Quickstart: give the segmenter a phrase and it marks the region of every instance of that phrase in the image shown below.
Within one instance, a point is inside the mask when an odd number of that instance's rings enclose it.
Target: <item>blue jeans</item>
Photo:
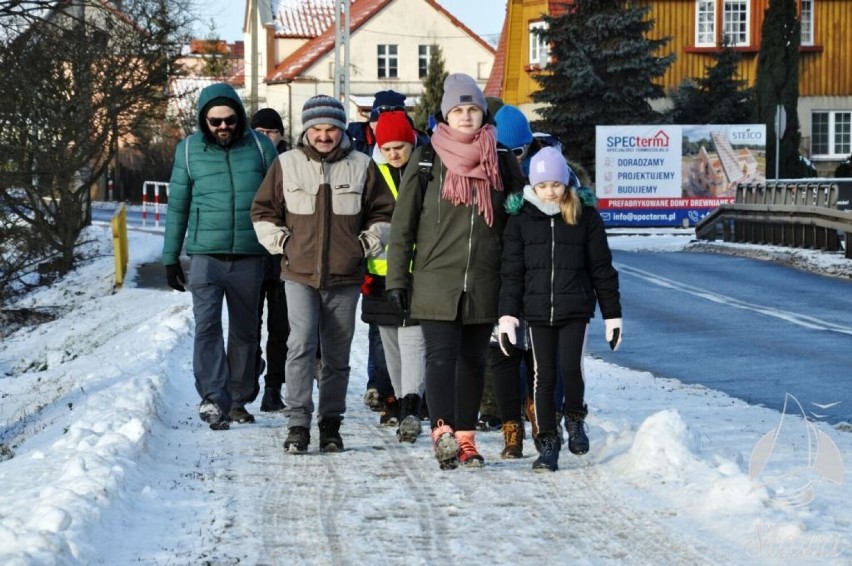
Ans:
[[[227,412],[232,408],[250,403],[256,398],[259,389],[256,371],[256,356],[258,340],[258,306],[263,275],[263,256],[247,256],[235,261],[224,261],[208,255],[193,255],[191,259],[187,286],[192,295],[195,328],[193,366],[196,388],[202,400],[216,403],[222,411]],[[226,347],[222,319],[223,299],[228,311],[228,334]]]
[[[368,340],[367,389],[375,388],[378,392],[381,399],[394,394],[394,391],[388,370],[383,346],[378,325],[374,323],[369,323]]]

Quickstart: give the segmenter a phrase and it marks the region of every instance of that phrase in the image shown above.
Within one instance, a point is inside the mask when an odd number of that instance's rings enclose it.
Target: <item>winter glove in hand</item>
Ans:
[[[360,233],[358,237],[366,258],[379,256],[383,252],[383,247],[381,241],[378,236],[373,233],[368,231],[365,231]]]
[[[185,290],[186,279],[180,263],[165,266],[167,277],[167,282],[170,287],[183,293]]]
[[[516,330],[520,324],[517,318],[507,315],[505,315],[499,318],[498,325],[499,345],[501,350],[506,357],[511,356],[514,352],[516,341]]]
[[[386,299],[396,314],[404,319],[407,316],[408,306],[408,293],[406,289],[390,289],[385,292]]]
[[[622,341],[622,318],[605,319],[605,337],[610,346],[612,351],[617,351]]]

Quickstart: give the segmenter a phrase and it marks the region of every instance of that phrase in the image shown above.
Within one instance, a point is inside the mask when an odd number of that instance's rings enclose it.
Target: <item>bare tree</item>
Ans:
[[[0,38],[0,150],[0,206],[36,233],[50,251],[56,270],[62,274],[73,266],[75,243],[86,224],[91,184],[104,176],[117,150],[119,139],[127,139],[151,121],[162,120],[168,98],[168,82],[181,46],[186,43],[191,19],[186,10],[190,0],[125,0],[114,5],[96,0],[73,0],[62,2],[41,2],[39,11],[31,8],[39,1],[25,3],[28,8],[13,12],[19,2],[3,3],[0,22],[8,33]]]

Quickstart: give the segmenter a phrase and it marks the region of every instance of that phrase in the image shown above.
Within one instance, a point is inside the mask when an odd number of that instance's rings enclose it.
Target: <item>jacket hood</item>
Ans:
[[[234,108],[238,118],[236,133],[238,139],[243,137],[246,133],[248,122],[243,104],[238,94],[230,85],[223,83],[218,83],[207,86],[203,89],[199,95],[197,110],[197,123],[200,130],[208,141],[215,141],[204,118],[204,111],[206,106],[212,101],[217,98],[228,98],[234,102]]]

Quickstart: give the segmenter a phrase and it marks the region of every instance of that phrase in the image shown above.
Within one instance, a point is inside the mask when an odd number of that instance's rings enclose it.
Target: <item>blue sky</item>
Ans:
[[[496,44],[502,26],[506,4],[505,0],[488,0],[487,4],[493,7],[483,10],[483,2],[473,2],[469,0],[437,0],[441,5],[476,33],[492,43]],[[198,27],[200,36],[206,35],[206,25],[211,19],[215,22],[217,34],[223,39],[233,41],[243,39],[242,32],[242,27],[245,3],[240,1],[230,0],[212,0],[204,4],[205,15],[202,19],[204,24]]]

